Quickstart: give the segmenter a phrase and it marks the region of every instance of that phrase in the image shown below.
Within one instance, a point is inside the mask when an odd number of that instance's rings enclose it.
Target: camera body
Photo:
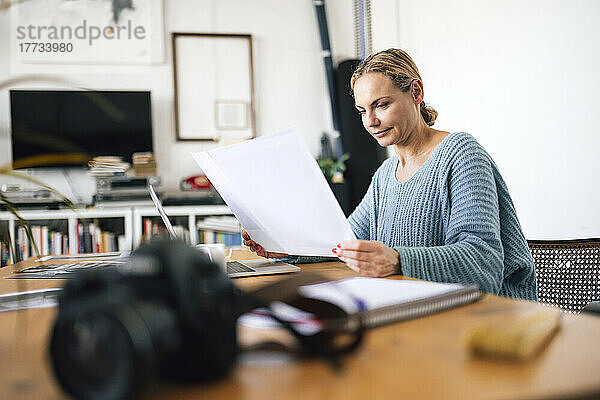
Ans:
[[[59,299],[59,309],[50,344],[50,354],[55,374],[67,393],[76,398],[97,399],[115,399],[132,397],[143,383],[156,377],[179,380],[210,381],[225,376],[234,364],[238,351],[236,332],[236,321],[242,310],[242,294],[222,270],[202,253],[181,242],[161,239],[142,246],[134,252],[129,261],[118,268],[83,271],[67,282]]]

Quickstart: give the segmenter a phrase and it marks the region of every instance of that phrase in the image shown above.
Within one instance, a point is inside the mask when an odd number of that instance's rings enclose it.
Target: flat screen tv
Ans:
[[[82,153],[91,156],[112,155],[121,156],[126,161],[131,162],[133,152],[153,151],[152,136],[150,91],[128,91],[10,90],[12,134],[12,156],[15,161],[31,156],[72,153]],[[51,165],[33,165],[30,167],[64,167],[68,165],[60,163]]]

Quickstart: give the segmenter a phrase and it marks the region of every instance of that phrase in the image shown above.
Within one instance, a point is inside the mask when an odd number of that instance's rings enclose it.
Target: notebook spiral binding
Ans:
[[[476,301],[482,294],[478,289],[478,285],[471,285],[459,291],[448,293],[433,297],[418,300],[402,304],[388,306],[359,313],[365,327],[372,328],[394,322],[411,319],[432,314]]]

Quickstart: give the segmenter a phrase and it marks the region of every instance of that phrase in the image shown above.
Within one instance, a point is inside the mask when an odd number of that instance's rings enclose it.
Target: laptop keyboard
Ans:
[[[247,272],[251,272],[255,271],[254,269],[247,266],[237,261],[228,261],[226,267],[228,275],[229,274],[234,273]]]

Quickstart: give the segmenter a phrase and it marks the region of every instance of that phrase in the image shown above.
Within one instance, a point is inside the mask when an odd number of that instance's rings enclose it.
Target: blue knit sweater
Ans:
[[[483,291],[516,298],[537,299],[535,274],[533,260],[517,218],[516,212],[506,186],[493,160],[478,142],[468,133],[451,133],[439,144],[422,167],[407,181],[400,183],[396,180],[397,157],[388,158],[376,172],[364,198],[349,218],[352,229],[359,239],[380,241],[399,252],[402,274],[420,279],[443,282],[477,283]]]

